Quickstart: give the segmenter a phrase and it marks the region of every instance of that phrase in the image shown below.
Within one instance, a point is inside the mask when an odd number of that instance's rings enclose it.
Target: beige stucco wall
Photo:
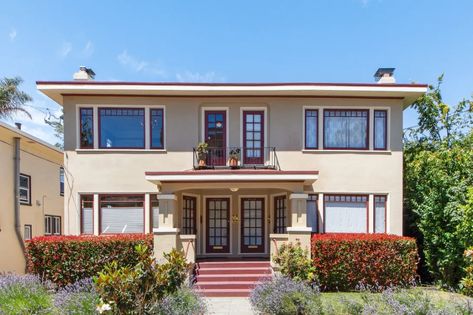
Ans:
[[[32,225],[32,237],[44,235],[44,215],[54,215],[63,217],[64,199],[60,196],[59,175],[59,170],[62,165],[63,154],[21,136],[20,145],[20,172],[31,176],[31,205],[20,205],[21,232],[23,236],[25,223]],[[14,147],[13,138],[18,135],[4,128],[0,127],[0,236],[0,272],[24,272],[25,264],[21,247],[15,233],[14,218]]]
[[[275,146],[282,170],[319,170],[319,178],[312,187],[305,187],[304,191],[319,193],[321,198],[323,193],[349,193],[388,194],[387,233],[402,234],[402,100],[392,99],[291,98],[196,98],[123,97],[65,96],[64,102],[65,116],[65,166],[67,171],[66,196],[66,232],[73,234],[79,233],[79,211],[78,194],[83,193],[157,192],[156,186],[144,179],[144,171],[173,171],[192,169],[192,149],[202,138],[202,107],[228,108],[228,146],[241,146],[241,107],[261,107],[266,109],[267,141],[265,146]],[[165,119],[166,147],[165,151],[138,150],[134,151],[120,150],[76,150],[77,128],[77,107],[81,106],[114,105],[165,106]],[[364,151],[303,151],[303,111],[305,106],[324,108],[340,108],[387,109],[389,114],[389,150],[382,152],[370,150]],[[323,224],[322,199],[319,203],[320,216]],[[372,143],[372,122],[371,118],[370,123],[370,143]],[[370,209],[370,223],[372,220],[372,209]],[[318,140],[321,145],[322,134]],[[323,111],[319,111],[320,118]]]

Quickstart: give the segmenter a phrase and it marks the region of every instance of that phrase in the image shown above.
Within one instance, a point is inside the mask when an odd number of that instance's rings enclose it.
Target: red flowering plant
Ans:
[[[26,248],[27,272],[39,275],[43,279],[51,281],[60,286],[71,284],[79,280],[97,275],[103,268],[108,263],[115,261],[122,266],[132,266],[138,263],[139,258],[134,251],[135,245],[146,245],[150,255],[152,254],[153,242],[152,235],[136,234],[123,234],[125,235],[101,236],[60,236],[38,237],[26,242]]]
[[[316,276],[322,289],[330,291],[338,290],[343,291],[355,290],[359,285],[380,288],[392,286],[402,286],[412,284],[417,278],[416,270],[419,259],[415,240],[411,238],[382,234],[313,234],[312,239],[312,258]]]

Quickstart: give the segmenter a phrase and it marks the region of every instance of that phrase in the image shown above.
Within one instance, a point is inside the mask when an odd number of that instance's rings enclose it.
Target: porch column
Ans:
[[[308,194],[302,193],[292,193],[289,197],[290,201],[291,219],[291,226],[287,226],[288,241],[294,244],[296,243],[300,243],[302,248],[308,250],[310,256],[311,244],[311,235],[312,229],[307,226],[307,204]]]
[[[171,193],[172,194],[160,194],[156,196],[159,201],[159,227],[153,229],[154,239],[154,255],[158,262],[164,262],[164,253],[169,253],[174,248],[178,248],[178,238],[179,230],[177,227],[177,199],[176,195]]]

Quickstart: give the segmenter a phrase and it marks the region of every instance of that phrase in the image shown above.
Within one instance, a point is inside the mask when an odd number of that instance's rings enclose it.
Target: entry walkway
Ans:
[[[218,297],[212,297],[210,298],[206,298],[207,303],[209,312],[209,314],[214,315],[247,315],[255,314],[252,309],[250,302],[248,298],[234,297],[226,297],[222,298]]]

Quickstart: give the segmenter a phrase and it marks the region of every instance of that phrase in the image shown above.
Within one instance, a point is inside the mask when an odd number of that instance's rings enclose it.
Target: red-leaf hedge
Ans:
[[[331,291],[336,290],[345,291],[354,290],[358,284],[374,286],[407,285],[416,279],[417,264],[419,259],[415,240],[412,238],[381,234],[313,234],[312,239],[312,257],[318,279],[322,289]]]
[[[115,260],[121,265],[134,265],[138,262],[138,258],[133,248],[138,244],[147,245],[151,256],[153,247],[153,240],[152,235],[115,235],[113,236],[60,236],[38,237],[26,242],[27,272],[36,274],[61,286],[76,282],[81,279],[95,276],[108,263]]]

